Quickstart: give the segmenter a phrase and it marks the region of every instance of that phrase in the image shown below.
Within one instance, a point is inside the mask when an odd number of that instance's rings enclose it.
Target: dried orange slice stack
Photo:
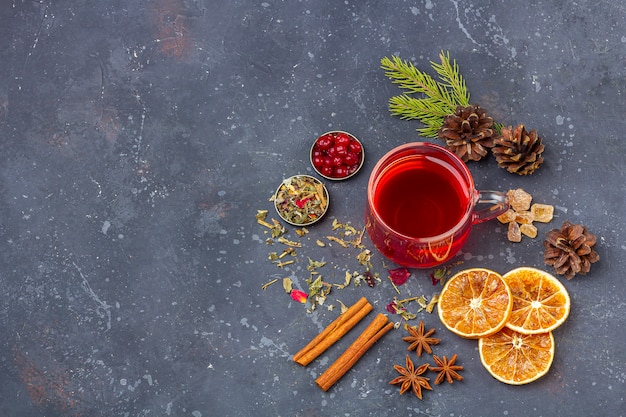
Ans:
[[[512,312],[513,300],[511,292],[501,275],[493,271],[482,268],[475,268],[462,271],[451,277],[446,283],[439,297],[438,306],[438,313],[441,321],[446,328],[464,338],[477,338],[493,334],[505,326]]]
[[[570,313],[570,299],[567,291],[560,281],[550,274],[535,268],[523,267],[512,270],[502,276],[490,270],[475,268],[459,272],[447,282],[440,296],[438,306],[439,316],[445,327],[463,337],[478,339],[480,358],[483,365],[492,376],[502,382],[515,385],[525,384],[536,380],[547,373],[554,359],[555,345],[552,331],[562,324]]]

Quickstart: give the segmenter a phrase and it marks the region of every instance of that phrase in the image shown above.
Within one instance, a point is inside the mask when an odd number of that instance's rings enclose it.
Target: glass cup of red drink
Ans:
[[[380,252],[398,265],[413,268],[430,268],[447,262],[460,250],[466,241],[473,225],[492,219],[508,210],[509,202],[505,193],[496,191],[480,191],[476,189],[470,172],[465,163],[452,152],[438,145],[424,142],[416,142],[402,145],[389,151],[375,166],[370,176],[367,190],[366,227],[371,240]]]

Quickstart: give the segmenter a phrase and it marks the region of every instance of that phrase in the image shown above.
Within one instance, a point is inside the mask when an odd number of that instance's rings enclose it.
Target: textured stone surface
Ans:
[[[514,2],[482,1],[238,1],[218,2],[185,0],[66,2],[13,0],[0,4],[0,333],[0,414],[8,416],[450,416],[494,416],[625,415],[625,250],[624,90],[625,8],[621,1],[591,2],[553,1]],[[573,301],[569,319],[555,334],[557,356],[550,372],[532,385],[511,388],[492,379],[480,364],[475,341],[462,340],[445,331],[435,314],[418,314],[443,342],[434,349],[437,355],[458,354],[465,381],[437,387],[420,401],[387,384],[395,375],[392,364],[403,363],[406,347],[400,330],[389,333],[327,394],[313,382],[364,328],[365,322],[305,369],[289,359],[340,312],[337,299],[348,305],[365,295],[380,313],[397,294],[386,277],[387,264],[365,236],[363,243],[373,251],[372,271],[382,275],[379,285],[334,289],[326,303],[311,314],[287,295],[279,281],[289,276],[297,289],[306,289],[307,257],[328,262],[320,271],[328,283],[343,283],[345,271],[364,271],[355,250],[314,243],[330,234],[333,218],[362,230],[367,178],[377,159],[394,146],[417,139],[417,123],[390,116],[386,100],[400,92],[380,71],[380,58],[396,54],[425,70],[443,48],[458,60],[474,101],[501,123],[537,129],[546,146],[544,165],[529,178],[508,174],[491,159],[469,165],[479,189],[526,189],[537,202],[556,206],[552,223],[536,224],[539,237],[512,244],[506,238],[506,227],[495,220],[475,227],[454,268],[484,266],[503,273],[520,265],[544,268],[541,243],[546,232],[567,220],[585,225],[598,236],[600,259],[588,275],[565,282]],[[266,258],[281,246],[267,246],[265,229],[255,221],[256,209],[273,209],[268,199],[283,178],[299,173],[312,173],[307,154],[316,136],[331,129],[349,130],[364,142],[367,162],[356,178],[327,184],[332,200],[329,215],[303,238],[294,264],[280,270]],[[433,295],[429,272],[415,270],[398,297]],[[273,279],[280,280],[264,290],[260,286]]]

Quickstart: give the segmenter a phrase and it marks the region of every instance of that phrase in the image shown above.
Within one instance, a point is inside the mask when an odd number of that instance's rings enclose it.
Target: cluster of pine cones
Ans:
[[[499,166],[512,173],[523,175],[532,174],[543,162],[544,145],[534,129],[528,132],[522,124],[515,127],[504,127],[499,135],[495,132],[493,118],[489,117],[486,111],[478,105],[471,105],[466,107],[458,106],[454,114],[447,115],[438,133],[439,138],[445,140],[447,148],[451,150],[465,162],[470,160],[477,161],[488,155],[489,149],[493,153]]]
[[[522,124],[515,127],[504,127],[499,135],[494,129],[494,121],[479,105],[471,105],[466,107],[458,106],[454,114],[447,115],[438,133],[439,138],[445,140],[447,148],[452,151],[464,161],[478,161],[487,156],[490,150],[494,155],[499,166],[512,173],[523,175],[532,174],[543,162],[544,145],[534,129],[528,133]],[[565,276],[568,280],[579,274],[586,274],[590,269],[591,264],[599,261],[599,255],[595,250],[596,236],[590,233],[585,226],[565,221],[560,229],[552,229],[544,242],[544,260],[547,265],[553,266],[556,273]]]

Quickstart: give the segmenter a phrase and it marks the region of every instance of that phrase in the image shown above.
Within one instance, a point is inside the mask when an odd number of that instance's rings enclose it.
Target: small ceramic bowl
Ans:
[[[364,149],[362,143],[353,135],[344,131],[329,131],[319,136],[312,145],[310,151],[310,160],[313,167],[316,172],[323,177],[330,180],[344,180],[353,176],[359,171],[363,164],[364,160]]]
[[[307,226],[313,224],[318,221],[324,216],[328,209],[329,203],[329,195],[327,190],[323,183],[318,179],[308,175],[295,175],[284,180],[278,187],[273,198],[275,207],[278,214],[283,220],[292,225],[299,226]]]

